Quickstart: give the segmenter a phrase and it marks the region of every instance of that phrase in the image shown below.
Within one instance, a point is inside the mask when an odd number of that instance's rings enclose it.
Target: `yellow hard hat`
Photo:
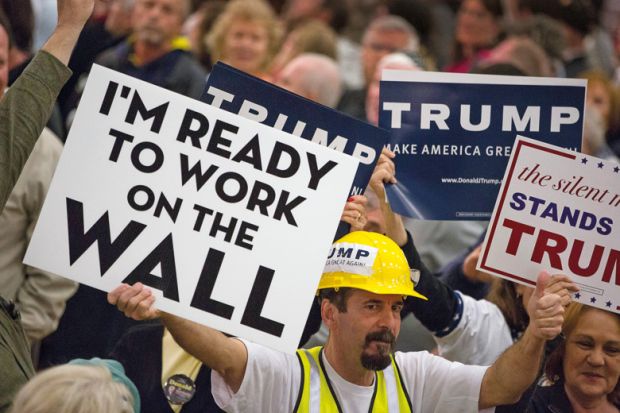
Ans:
[[[360,289],[379,294],[396,294],[416,297],[426,300],[428,299],[414,290],[414,283],[419,277],[419,271],[410,269],[404,254],[399,246],[391,239],[378,233],[361,231],[356,231],[346,235],[332,245],[318,289],[348,287]]]

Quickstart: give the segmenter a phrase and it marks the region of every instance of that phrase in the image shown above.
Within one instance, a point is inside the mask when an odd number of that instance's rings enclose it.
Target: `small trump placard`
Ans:
[[[620,168],[618,164],[518,136],[497,200],[478,264],[478,269],[523,284],[534,285],[538,271],[545,269],[552,273],[566,273],[580,286],[581,291],[574,295],[575,301],[620,313],[620,191]]]

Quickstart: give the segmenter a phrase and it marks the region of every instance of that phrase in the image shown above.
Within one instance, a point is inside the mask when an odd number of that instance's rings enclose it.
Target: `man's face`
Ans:
[[[152,46],[163,46],[169,44],[171,40],[180,34],[183,22],[184,6],[183,0],[136,0],[132,17],[133,27],[133,32],[137,40],[148,44]]]
[[[132,31],[131,23],[132,11],[133,6],[126,6],[126,0],[111,0],[109,3],[108,13],[105,22],[105,29],[115,36],[123,36]]]
[[[399,333],[401,320],[400,315],[403,305],[402,295],[384,295],[376,294],[362,290],[353,289],[348,297],[346,304],[347,311],[341,313],[334,307],[333,320],[328,323],[330,331],[330,340],[333,340],[339,351],[352,357],[359,357],[359,361],[363,367],[369,370],[382,370],[390,364],[390,354],[394,351],[395,341]]]
[[[365,80],[366,84],[370,83],[374,75],[378,63],[381,58],[387,54],[396,52],[404,49],[409,45],[410,41],[409,35],[406,32],[393,30],[382,30],[382,31],[371,29],[365,35],[362,44],[362,50],[361,55]]]
[[[8,35],[5,29],[0,26],[0,97],[4,94],[4,90],[5,90],[8,84],[8,76],[9,70],[8,65],[9,43]]]
[[[367,121],[374,125],[378,125],[379,117],[380,83],[383,69],[392,69],[416,71],[422,70],[418,66],[401,63],[386,63],[381,64],[377,64],[373,77],[368,86],[365,106]],[[384,233],[384,231],[375,231],[377,232]]]

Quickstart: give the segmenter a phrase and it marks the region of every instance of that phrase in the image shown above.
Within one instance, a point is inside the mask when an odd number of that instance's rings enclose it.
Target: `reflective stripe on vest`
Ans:
[[[321,364],[321,357],[322,347],[316,347],[309,350],[301,349],[296,352],[301,365],[302,375],[298,398],[294,409],[294,413],[343,413],[336,397],[331,388],[331,384],[326,376]],[[411,413],[411,406],[407,392],[402,383],[395,360],[391,356],[391,364],[384,370],[375,373],[375,391],[368,411],[375,413]]]

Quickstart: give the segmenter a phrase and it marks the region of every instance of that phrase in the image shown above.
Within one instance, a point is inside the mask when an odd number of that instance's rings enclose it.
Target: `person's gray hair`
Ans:
[[[402,17],[393,15],[387,15],[378,17],[371,21],[364,34],[364,38],[371,31],[385,32],[389,31],[393,31],[406,33],[409,39],[407,45],[401,50],[405,52],[415,52],[419,51],[420,45],[420,40],[416,29]]]
[[[192,7],[191,0],[179,0],[181,3],[181,16],[182,21],[184,21],[189,17],[192,12]],[[123,1],[125,9],[127,10],[135,5],[136,0],[125,0]]]
[[[404,53],[400,52],[395,53],[391,53],[384,56],[378,61],[377,67],[385,68],[387,66],[405,66],[422,70],[424,69],[414,61],[414,59]]]
[[[324,55],[313,53],[303,53],[295,58],[291,63],[295,61],[299,64],[303,61],[304,67],[304,72],[300,82],[304,89],[316,96],[316,101],[321,104],[333,108],[337,105],[342,93],[342,78],[338,64],[332,59]]]
[[[520,21],[514,22],[507,26],[506,31],[508,36],[513,35],[522,36],[526,36],[530,38],[552,59],[562,59],[563,53],[566,47],[566,39],[561,24],[557,20],[542,14],[537,14]]]
[[[9,413],[73,413],[134,413],[133,398],[127,387],[118,382],[114,381],[109,370],[105,366],[61,365],[43,371],[34,376],[18,393],[13,401],[13,405]]]

